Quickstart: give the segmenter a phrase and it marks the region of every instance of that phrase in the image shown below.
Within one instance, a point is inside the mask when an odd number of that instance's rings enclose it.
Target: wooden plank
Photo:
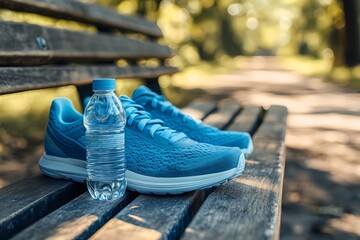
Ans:
[[[71,200],[85,191],[85,185],[72,182],[52,179],[42,175],[38,175],[12,185],[10,185],[0,189],[0,234],[1,238],[8,238],[59,207]]]
[[[182,239],[278,239],[280,230],[281,204],[285,158],[285,146],[283,138],[273,139],[255,138],[254,139],[254,153],[250,156],[245,170],[243,174],[234,180],[215,189],[208,197],[190,224],[186,229]],[[272,126],[264,126],[266,133],[276,134],[279,127],[286,129],[286,115],[281,118],[281,120],[275,123],[271,121],[272,117],[274,113],[270,112],[263,121],[263,124],[268,124]],[[269,109],[269,112],[275,110],[279,113],[277,106]],[[269,130],[275,127],[273,133]]]
[[[0,3],[0,7],[17,11],[28,12],[63,19],[72,20],[97,26],[103,29],[116,29],[140,33],[153,37],[162,37],[161,31],[155,23],[139,17],[137,16],[122,15],[111,9],[99,5],[86,3],[74,0],[64,0],[60,1],[56,0],[2,0]]]
[[[136,240],[141,239],[178,239],[196,211],[200,206],[208,192],[206,191],[198,191],[176,196],[165,196],[141,195],[125,208],[96,233],[95,233],[91,239],[117,239],[120,235],[122,239]]]
[[[236,117],[232,123],[228,128],[227,130],[244,132],[248,132],[252,135],[256,129],[261,122],[262,116],[263,118],[263,113],[264,111],[262,107],[258,106],[250,105],[246,105],[242,110]]]
[[[138,195],[132,192],[127,192],[121,199],[114,201],[109,201],[105,202],[92,199],[88,192],[86,192],[80,196],[35,223],[18,234],[12,239],[17,240],[24,239],[22,240],[39,239],[87,239],[102,226],[112,217],[123,208]]]
[[[74,84],[78,85],[90,83],[93,78],[128,78],[132,77],[145,78],[151,78],[166,74],[171,74],[177,72],[176,68],[162,66],[154,68],[149,68],[138,66],[131,66],[121,67],[110,64],[105,64],[103,65],[97,65],[79,66],[75,65],[63,66],[50,66],[28,67],[0,67],[0,94],[22,91],[27,90],[70,85]]]
[[[109,62],[122,58],[129,59],[152,58],[158,58],[163,59],[172,56],[172,51],[166,46],[160,45],[153,41],[137,40],[124,37],[107,34],[98,34],[72,31],[43,27],[37,25],[11,22],[0,21],[0,31],[3,35],[0,39],[0,65],[37,65],[55,62]]]
[[[285,139],[286,129],[286,121],[288,112],[287,111],[287,107],[274,105],[269,108],[269,110],[265,113],[265,117],[261,125],[258,130],[257,130],[254,138],[256,138],[263,139],[261,138],[276,140],[283,140]]]
[[[223,129],[227,127],[232,121],[235,116],[240,112],[241,108],[239,104],[239,103],[232,99],[225,99],[221,101],[220,101],[216,110],[209,115],[204,119],[203,120],[204,123],[211,125],[220,129]]]
[[[191,223],[186,230],[182,239],[276,239],[279,231],[284,163],[284,144],[281,142],[255,142],[255,148],[258,153],[254,154],[247,163],[246,170],[242,176],[230,182],[215,189],[208,197]]]
[[[212,112],[216,110],[217,106],[217,104],[214,100],[206,99],[197,99],[192,102],[186,107],[182,109],[183,112],[191,116],[195,119],[203,120],[201,119],[203,119]]]

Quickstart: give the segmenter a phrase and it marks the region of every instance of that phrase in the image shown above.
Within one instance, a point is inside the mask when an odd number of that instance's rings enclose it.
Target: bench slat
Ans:
[[[187,216],[188,219],[192,218],[188,215],[196,211],[188,211],[190,205],[194,202],[194,194],[198,194],[198,192],[189,193],[191,198],[181,196],[167,197],[146,196],[142,195],[140,196],[111,220],[91,238],[94,239],[113,238],[117,236],[122,236],[128,239],[160,239],[158,238],[170,239],[177,238],[187,224],[183,224],[183,216]],[[204,121],[219,112],[227,112],[229,116],[222,116],[223,121],[230,121],[232,117],[229,117],[235,111],[234,102],[228,100],[220,103],[218,111],[212,113],[205,118]],[[201,101],[191,105],[196,107],[195,109],[202,113],[209,111],[209,105]],[[171,235],[175,232],[176,230],[176,235]],[[190,110],[195,108],[189,107]],[[186,209],[187,213],[183,213]]]
[[[268,142],[255,142],[254,146],[256,150],[261,152],[261,154],[254,154],[247,163],[246,170],[242,176],[228,183],[217,188],[208,197],[191,223],[186,230],[182,239],[277,239],[276,235],[279,230],[281,205],[282,187],[282,182],[284,166],[284,158],[281,154],[284,150],[284,145],[280,142]]]
[[[186,107],[182,109],[183,112],[191,116],[195,119],[203,120],[201,119],[203,119],[211,113],[216,110],[217,106],[217,105],[216,101],[208,99],[197,99],[192,102]]]
[[[13,238],[18,240],[22,239],[26,240],[33,239],[46,239],[50,238],[65,239],[87,239],[120,210],[126,206],[129,202],[135,198],[136,194],[128,191],[120,200],[104,202],[92,199],[88,192],[86,192],[80,196],[35,223],[18,234]]]
[[[114,61],[121,58],[127,59],[154,58],[163,59],[172,56],[172,51],[167,46],[163,46],[151,41],[138,40],[107,34],[99,34],[71,31],[38,26],[39,25],[0,21],[0,31],[3,35],[0,39],[0,65],[37,65],[55,62],[105,62]]]
[[[211,125],[220,129],[224,129],[233,119],[236,115],[236,114],[240,112],[241,108],[239,104],[234,100],[230,99],[226,99],[219,102],[217,109],[215,112],[213,112],[204,119],[203,118],[204,123]]]
[[[120,235],[122,239],[178,239],[196,211],[204,200],[207,193],[206,191],[195,191],[183,195],[173,196],[165,196],[141,195],[137,198],[106,224],[97,232],[93,236],[91,239],[117,239]]]
[[[240,113],[234,120],[230,126],[229,125],[228,130],[235,131],[246,132],[250,132],[248,133],[253,134],[261,120],[263,112],[263,108],[259,106],[256,106],[246,105]]]
[[[285,138],[286,130],[286,121],[288,112],[287,111],[287,107],[274,105],[269,108],[269,110],[265,113],[265,117],[263,122],[257,131],[254,138],[265,139],[278,140],[282,140],[282,142]]]
[[[162,66],[154,68],[150,68],[137,66],[131,66],[121,67],[110,64],[106,64],[102,65],[97,65],[79,66],[75,65],[67,66],[50,66],[28,67],[0,67],[0,94],[16,92],[33,89],[37,89],[69,85],[73,84],[77,85],[90,83],[93,78],[115,78],[127,78],[131,77],[146,78],[152,78],[166,74],[172,74],[178,71],[176,68]]]
[[[62,19],[71,20],[94,25],[106,29],[116,29],[130,31],[144,34],[153,37],[162,37],[161,31],[156,24],[140,17],[120,14],[113,10],[99,5],[84,3],[80,1],[72,0],[61,0],[63,1],[55,0],[4,0],[0,2],[0,7],[17,11],[28,12]]]
[[[244,174],[232,181],[215,189],[208,197],[186,230],[182,239],[277,239],[279,234],[282,191],[285,155],[285,147],[283,138],[273,139],[263,139],[255,137],[254,144],[254,154],[250,156]],[[278,125],[286,125],[286,115],[281,119],[283,120],[276,123]],[[263,124],[271,124],[265,119]],[[264,128],[271,129],[271,127],[261,126]],[[274,115],[270,112],[268,116]],[[271,107],[269,111],[273,111]]]
[[[74,183],[67,181],[56,180],[40,175],[28,179],[12,185],[0,189],[0,236],[3,238],[8,238],[59,207],[79,195],[85,191],[84,185]]]

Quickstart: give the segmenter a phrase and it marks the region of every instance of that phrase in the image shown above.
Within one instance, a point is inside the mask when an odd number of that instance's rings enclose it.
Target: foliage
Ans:
[[[333,61],[335,55],[340,66],[343,61],[342,56],[344,51],[342,47],[344,40],[343,35],[345,23],[342,7],[337,0],[198,0],[83,0],[85,1],[110,6],[123,14],[139,14],[156,21],[163,31],[165,37],[163,41],[177,51],[177,56],[170,60],[172,64],[182,67],[198,64],[202,61],[213,61],[220,64],[227,59],[240,55],[250,56],[255,55],[277,55],[284,56],[305,55],[327,60]],[[28,22],[43,25],[78,30],[97,31],[93,26],[45,17],[34,14],[18,13],[6,10],[0,10],[0,20],[6,20]]]
[[[166,43],[178,51],[178,56],[170,60],[177,66],[187,66],[197,64],[202,60],[220,63],[225,59],[239,55],[277,55],[284,56],[305,55],[332,61],[334,60],[334,52],[341,59],[342,53],[339,47],[344,26],[344,14],[340,4],[335,0],[303,0],[299,1],[293,0],[164,0],[160,1],[132,0],[87,0],[89,1],[112,6],[120,12],[132,14],[137,13],[157,21],[164,33]]]

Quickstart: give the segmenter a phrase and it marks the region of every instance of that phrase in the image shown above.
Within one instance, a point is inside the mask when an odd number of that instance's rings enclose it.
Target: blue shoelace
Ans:
[[[135,103],[129,99],[121,98],[126,114],[127,118],[127,124],[130,126],[135,123],[137,123],[137,129],[142,132],[148,128],[150,136],[154,137],[156,133],[164,138],[169,140],[169,144],[172,144],[182,139],[187,138],[187,136],[183,133],[178,132],[167,127],[163,126],[163,121],[156,119],[152,119],[150,113],[146,112],[141,105]]]
[[[155,107],[160,106],[160,110],[163,114],[164,113],[167,111],[170,113],[171,117],[178,119],[180,118],[183,123],[199,123],[202,121],[196,121],[190,116],[186,114],[182,113],[180,109],[174,106],[169,102],[162,96],[157,96],[156,98],[152,98],[151,101],[151,107],[153,108],[157,108]]]

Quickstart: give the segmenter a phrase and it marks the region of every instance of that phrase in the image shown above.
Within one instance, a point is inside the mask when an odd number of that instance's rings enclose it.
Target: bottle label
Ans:
[[[86,135],[86,139],[87,149],[92,148],[90,149],[97,148],[123,148],[124,146],[124,134],[118,134],[100,135],[88,134]]]

